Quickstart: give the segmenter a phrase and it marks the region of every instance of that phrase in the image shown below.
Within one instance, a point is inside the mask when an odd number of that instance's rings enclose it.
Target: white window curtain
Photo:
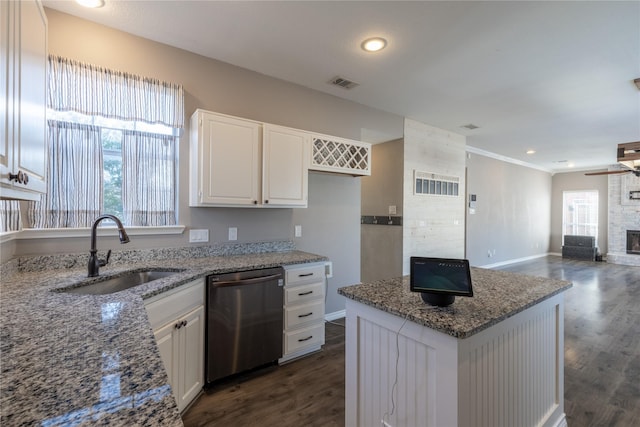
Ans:
[[[18,201],[8,200],[0,200],[0,232],[16,231],[20,230],[21,224],[21,218],[20,205]]]
[[[124,131],[122,145],[123,167],[123,182],[127,183],[122,189],[124,220],[126,224],[138,226],[152,226],[175,225],[175,202],[176,198],[175,189],[175,137],[136,132]]]
[[[96,217],[100,215],[102,208],[103,159],[99,127],[55,121],[48,121],[48,129],[49,141],[48,148],[47,193],[43,195],[41,201],[31,204],[29,210],[29,226],[35,228],[90,227]]]
[[[122,163],[123,167],[122,198],[126,224],[151,226],[172,225],[176,224],[175,193],[175,145],[184,123],[184,95],[183,86],[112,70],[56,56],[49,56],[47,111],[49,122],[49,139],[48,192],[39,203],[30,204],[27,216],[30,228],[90,227],[103,208],[103,160],[101,128],[123,129]],[[154,134],[144,134],[140,129]]]
[[[176,129],[184,128],[184,95],[182,86],[153,79],[82,63],[77,61],[57,56],[49,56],[49,77],[48,108],[57,111],[66,111],[79,113],[89,116],[96,116],[127,121],[137,121],[150,124],[160,124]]]

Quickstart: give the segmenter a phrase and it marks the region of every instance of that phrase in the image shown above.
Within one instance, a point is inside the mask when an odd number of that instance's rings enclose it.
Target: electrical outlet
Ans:
[[[388,208],[388,214],[391,215],[396,215],[397,213],[396,205],[389,205]]]
[[[325,263],[325,277],[328,278],[332,278],[333,276],[333,270],[332,263],[333,262],[329,261]]]
[[[228,240],[231,241],[237,241],[238,231],[237,227],[229,227],[228,232]]]
[[[209,240],[209,230],[207,229],[193,229],[189,231],[189,242],[193,243],[202,242],[208,242]]]
[[[294,230],[294,237],[302,237],[302,226],[300,225],[295,225]]]

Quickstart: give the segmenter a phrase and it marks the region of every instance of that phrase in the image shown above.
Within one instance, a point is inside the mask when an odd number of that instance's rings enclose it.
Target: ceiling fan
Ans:
[[[640,177],[640,141],[618,144],[617,155],[617,161],[626,168],[625,169],[609,171],[585,173],[586,176],[599,175],[604,175],[628,173],[633,173],[635,176]]]

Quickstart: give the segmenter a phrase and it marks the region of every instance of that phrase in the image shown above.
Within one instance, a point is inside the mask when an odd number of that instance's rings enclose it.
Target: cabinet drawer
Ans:
[[[324,344],[324,323],[320,323],[317,325],[291,332],[287,332],[284,334],[285,338],[285,354],[291,353],[299,350],[307,346],[320,345]]]
[[[325,274],[325,267],[324,263],[318,264],[317,263],[302,267],[296,266],[295,268],[289,269],[285,266],[286,276],[285,281],[286,285],[294,285],[313,282],[320,280],[324,280]]]
[[[298,326],[323,319],[324,315],[324,302],[321,300],[313,303],[301,305],[296,305],[292,307],[287,307],[285,310],[285,330],[289,330]]]
[[[163,298],[161,293],[158,300],[155,298],[145,306],[152,329],[162,326],[169,322],[174,320],[197,307],[204,304],[204,279],[199,279],[167,292],[168,295]]]
[[[304,303],[320,298],[324,297],[324,282],[319,282],[306,285],[291,287],[285,287],[285,305]]]

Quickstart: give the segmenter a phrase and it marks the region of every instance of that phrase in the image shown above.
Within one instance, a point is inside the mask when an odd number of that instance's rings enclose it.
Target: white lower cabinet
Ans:
[[[324,344],[324,319],[325,305],[324,301],[326,276],[325,275],[325,263],[310,263],[285,266],[284,318],[283,345],[283,356],[278,362],[283,363],[321,349]]]
[[[204,326],[205,322],[204,299],[204,279],[197,280],[151,299],[145,305],[154,334],[179,410],[183,411],[202,390],[204,382]]]

